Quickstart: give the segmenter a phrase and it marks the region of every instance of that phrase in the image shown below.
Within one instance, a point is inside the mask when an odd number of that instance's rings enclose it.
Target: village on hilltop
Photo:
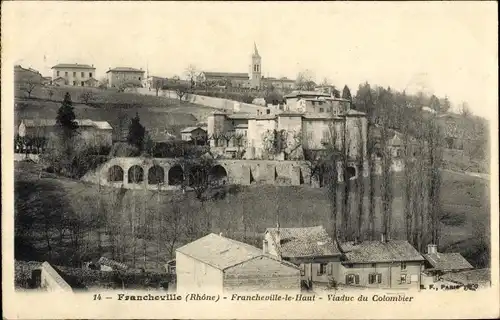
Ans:
[[[336,290],[382,289],[393,290],[473,290],[490,285],[487,238],[476,223],[467,231],[476,251],[460,245],[465,240],[446,238],[460,234],[467,214],[454,212],[444,201],[443,186],[451,188],[447,176],[457,175],[460,182],[486,178],[487,127],[463,105],[461,114],[451,112],[448,97],[413,95],[363,83],[353,95],[347,85],[341,90],[326,80],[319,84],[306,72],[299,73],[296,79],[264,76],[263,57],[254,43],[247,72],[202,71],[190,64],[184,78],[155,76],[138,66],[114,66],[106,70],[96,69],[92,63],[55,63],[50,77],[19,65],[14,66],[15,90],[15,130],[16,192],[20,194],[16,211],[16,287],[23,288],[69,291],[100,288],[146,288],[179,292],[279,290],[314,293]],[[43,191],[25,191],[34,180]]]

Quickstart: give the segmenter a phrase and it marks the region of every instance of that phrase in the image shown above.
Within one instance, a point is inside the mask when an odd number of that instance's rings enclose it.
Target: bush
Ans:
[[[127,143],[122,142],[118,142],[114,144],[113,145],[109,153],[110,158],[111,157],[136,157],[140,155],[140,151],[134,146],[132,146]]]

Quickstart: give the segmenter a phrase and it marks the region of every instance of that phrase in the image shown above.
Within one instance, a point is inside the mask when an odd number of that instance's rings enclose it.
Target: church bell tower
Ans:
[[[253,88],[260,88],[261,86],[261,56],[259,55],[257,47],[255,43],[254,44],[254,51],[251,57],[251,62],[249,76],[250,87]]]

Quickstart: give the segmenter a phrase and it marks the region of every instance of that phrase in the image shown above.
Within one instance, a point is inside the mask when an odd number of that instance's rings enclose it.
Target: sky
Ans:
[[[327,78],[340,89],[346,84],[355,92],[359,84],[365,82],[412,92],[422,91],[442,97],[447,95],[455,106],[464,101],[468,102],[474,114],[486,117],[496,116],[498,108],[497,2],[313,2],[95,2],[5,2],[2,6],[2,49],[10,62],[39,70],[43,75],[51,75],[51,67],[58,63],[94,64],[98,79],[111,67],[126,66],[147,69],[151,75],[165,76],[182,75],[189,63],[205,71],[248,72],[251,54],[255,42],[262,57],[263,76],[295,78],[298,72],[308,69],[312,71],[318,83]]]

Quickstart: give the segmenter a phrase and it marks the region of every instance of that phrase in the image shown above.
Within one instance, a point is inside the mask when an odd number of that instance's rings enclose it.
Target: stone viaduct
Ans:
[[[161,158],[146,158],[119,157],[111,159],[96,169],[87,173],[81,180],[105,186],[120,187],[130,189],[171,190],[179,190],[185,175],[184,168],[175,159]],[[319,182],[316,176],[311,177],[311,167],[304,161],[251,160],[215,160],[215,164],[211,169],[211,175],[217,180],[224,184],[237,184],[241,185],[262,184],[267,184],[283,186],[293,186],[304,185],[319,186]],[[358,177],[358,171],[354,163],[348,168],[351,179]],[[339,181],[343,176],[339,174]]]

